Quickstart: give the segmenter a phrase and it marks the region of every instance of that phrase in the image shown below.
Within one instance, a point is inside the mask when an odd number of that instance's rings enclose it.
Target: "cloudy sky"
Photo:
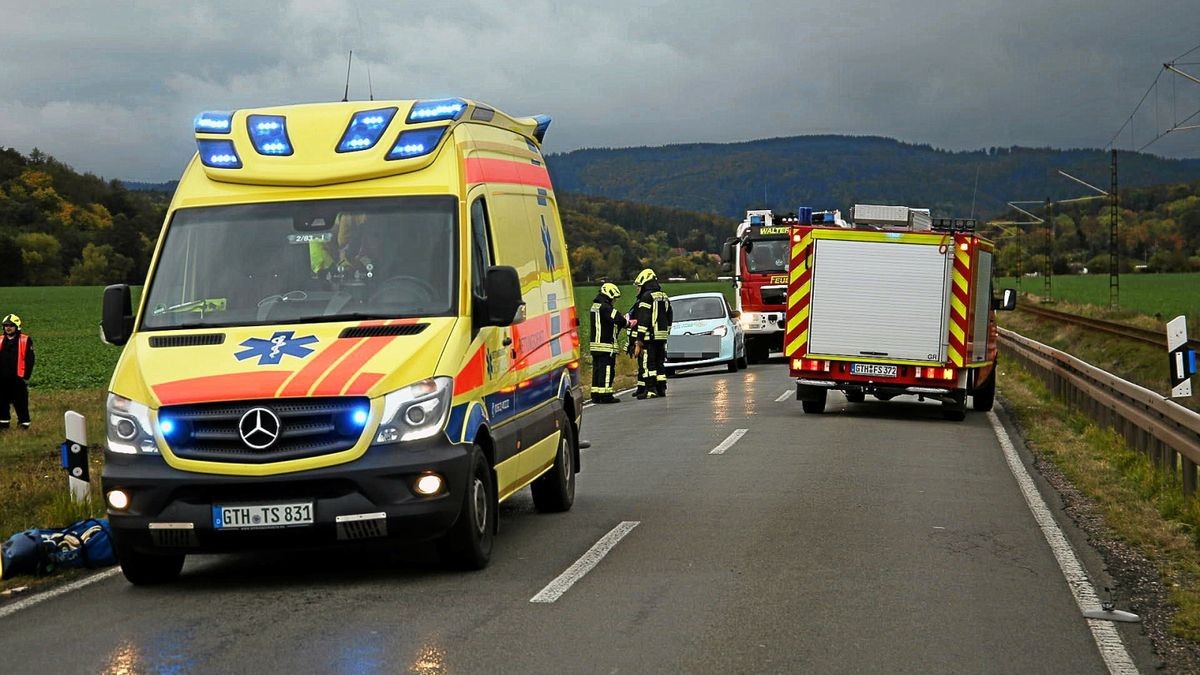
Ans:
[[[547,150],[733,140],[820,133],[884,135],[955,150],[1007,145],[1105,147],[1166,62],[1200,44],[1198,0],[606,0],[593,2],[480,0],[297,0],[65,2],[0,0],[0,144],[26,153],[35,146],[77,168],[113,179],[172,180],[195,150],[190,127],[197,111],[342,99],[348,50],[355,50],[349,97],[367,99],[369,75],[376,99],[460,96],[486,101],[513,115],[551,114]],[[1117,146],[1139,148],[1160,130],[1200,108],[1200,84],[1165,75]],[[1169,135],[1148,150],[1167,156],[1200,157],[1200,130]],[[1199,49],[1182,59],[1184,69],[1200,76]]]

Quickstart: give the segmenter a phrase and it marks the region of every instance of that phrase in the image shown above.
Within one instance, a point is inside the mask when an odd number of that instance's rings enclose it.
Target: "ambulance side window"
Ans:
[[[470,214],[471,228],[472,289],[474,297],[481,298],[485,297],[485,284],[487,268],[495,263],[489,238],[489,229],[486,205],[483,198],[478,198],[472,204]]]

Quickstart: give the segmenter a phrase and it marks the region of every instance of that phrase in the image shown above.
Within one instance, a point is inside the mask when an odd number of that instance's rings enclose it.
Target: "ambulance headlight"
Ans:
[[[415,440],[431,437],[441,431],[448,417],[453,393],[453,377],[436,377],[421,381],[385,395],[384,400],[382,420],[375,439],[376,444]]]
[[[106,401],[107,435],[107,445],[110,452],[121,454],[158,454],[158,449],[155,442],[149,407],[144,404],[110,393]]]

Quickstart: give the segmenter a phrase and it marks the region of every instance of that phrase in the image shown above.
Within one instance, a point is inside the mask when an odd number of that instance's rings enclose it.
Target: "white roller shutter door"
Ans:
[[[809,354],[936,362],[946,361],[950,257],[935,245],[833,240],[815,241],[810,319]]]

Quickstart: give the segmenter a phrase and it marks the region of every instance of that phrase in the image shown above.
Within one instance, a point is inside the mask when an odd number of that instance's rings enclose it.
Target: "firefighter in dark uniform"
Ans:
[[[19,425],[24,429],[28,429],[31,423],[28,405],[28,395],[27,382],[33,371],[35,357],[32,339],[21,331],[21,318],[14,314],[7,314],[0,322],[3,328],[3,334],[0,338],[0,429],[8,429],[11,423],[10,408],[15,409]]]
[[[613,384],[615,373],[617,346],[617,337],[620,330],[628,325],[626,317],[614,308],[613,303],[621,294],[618,287],[611,283],[603,283],[590,308],[591,328],[591,343],[590,347],[593,369],[591,392],[591,401],[598,403],[616,403],[620,401],[614,394]]]
[[[634,334],[631,338],[636,338],[635,357],[638,362],[638,377],[635,398],[642,399],[666,396],[666,374],[665,370],[666,344],[673,319],[671,305],[667,295],[663,292],[654,272],[648,268],[638,274],[634,282],[639,288],[639,294],[633,309],[635,323]]]

